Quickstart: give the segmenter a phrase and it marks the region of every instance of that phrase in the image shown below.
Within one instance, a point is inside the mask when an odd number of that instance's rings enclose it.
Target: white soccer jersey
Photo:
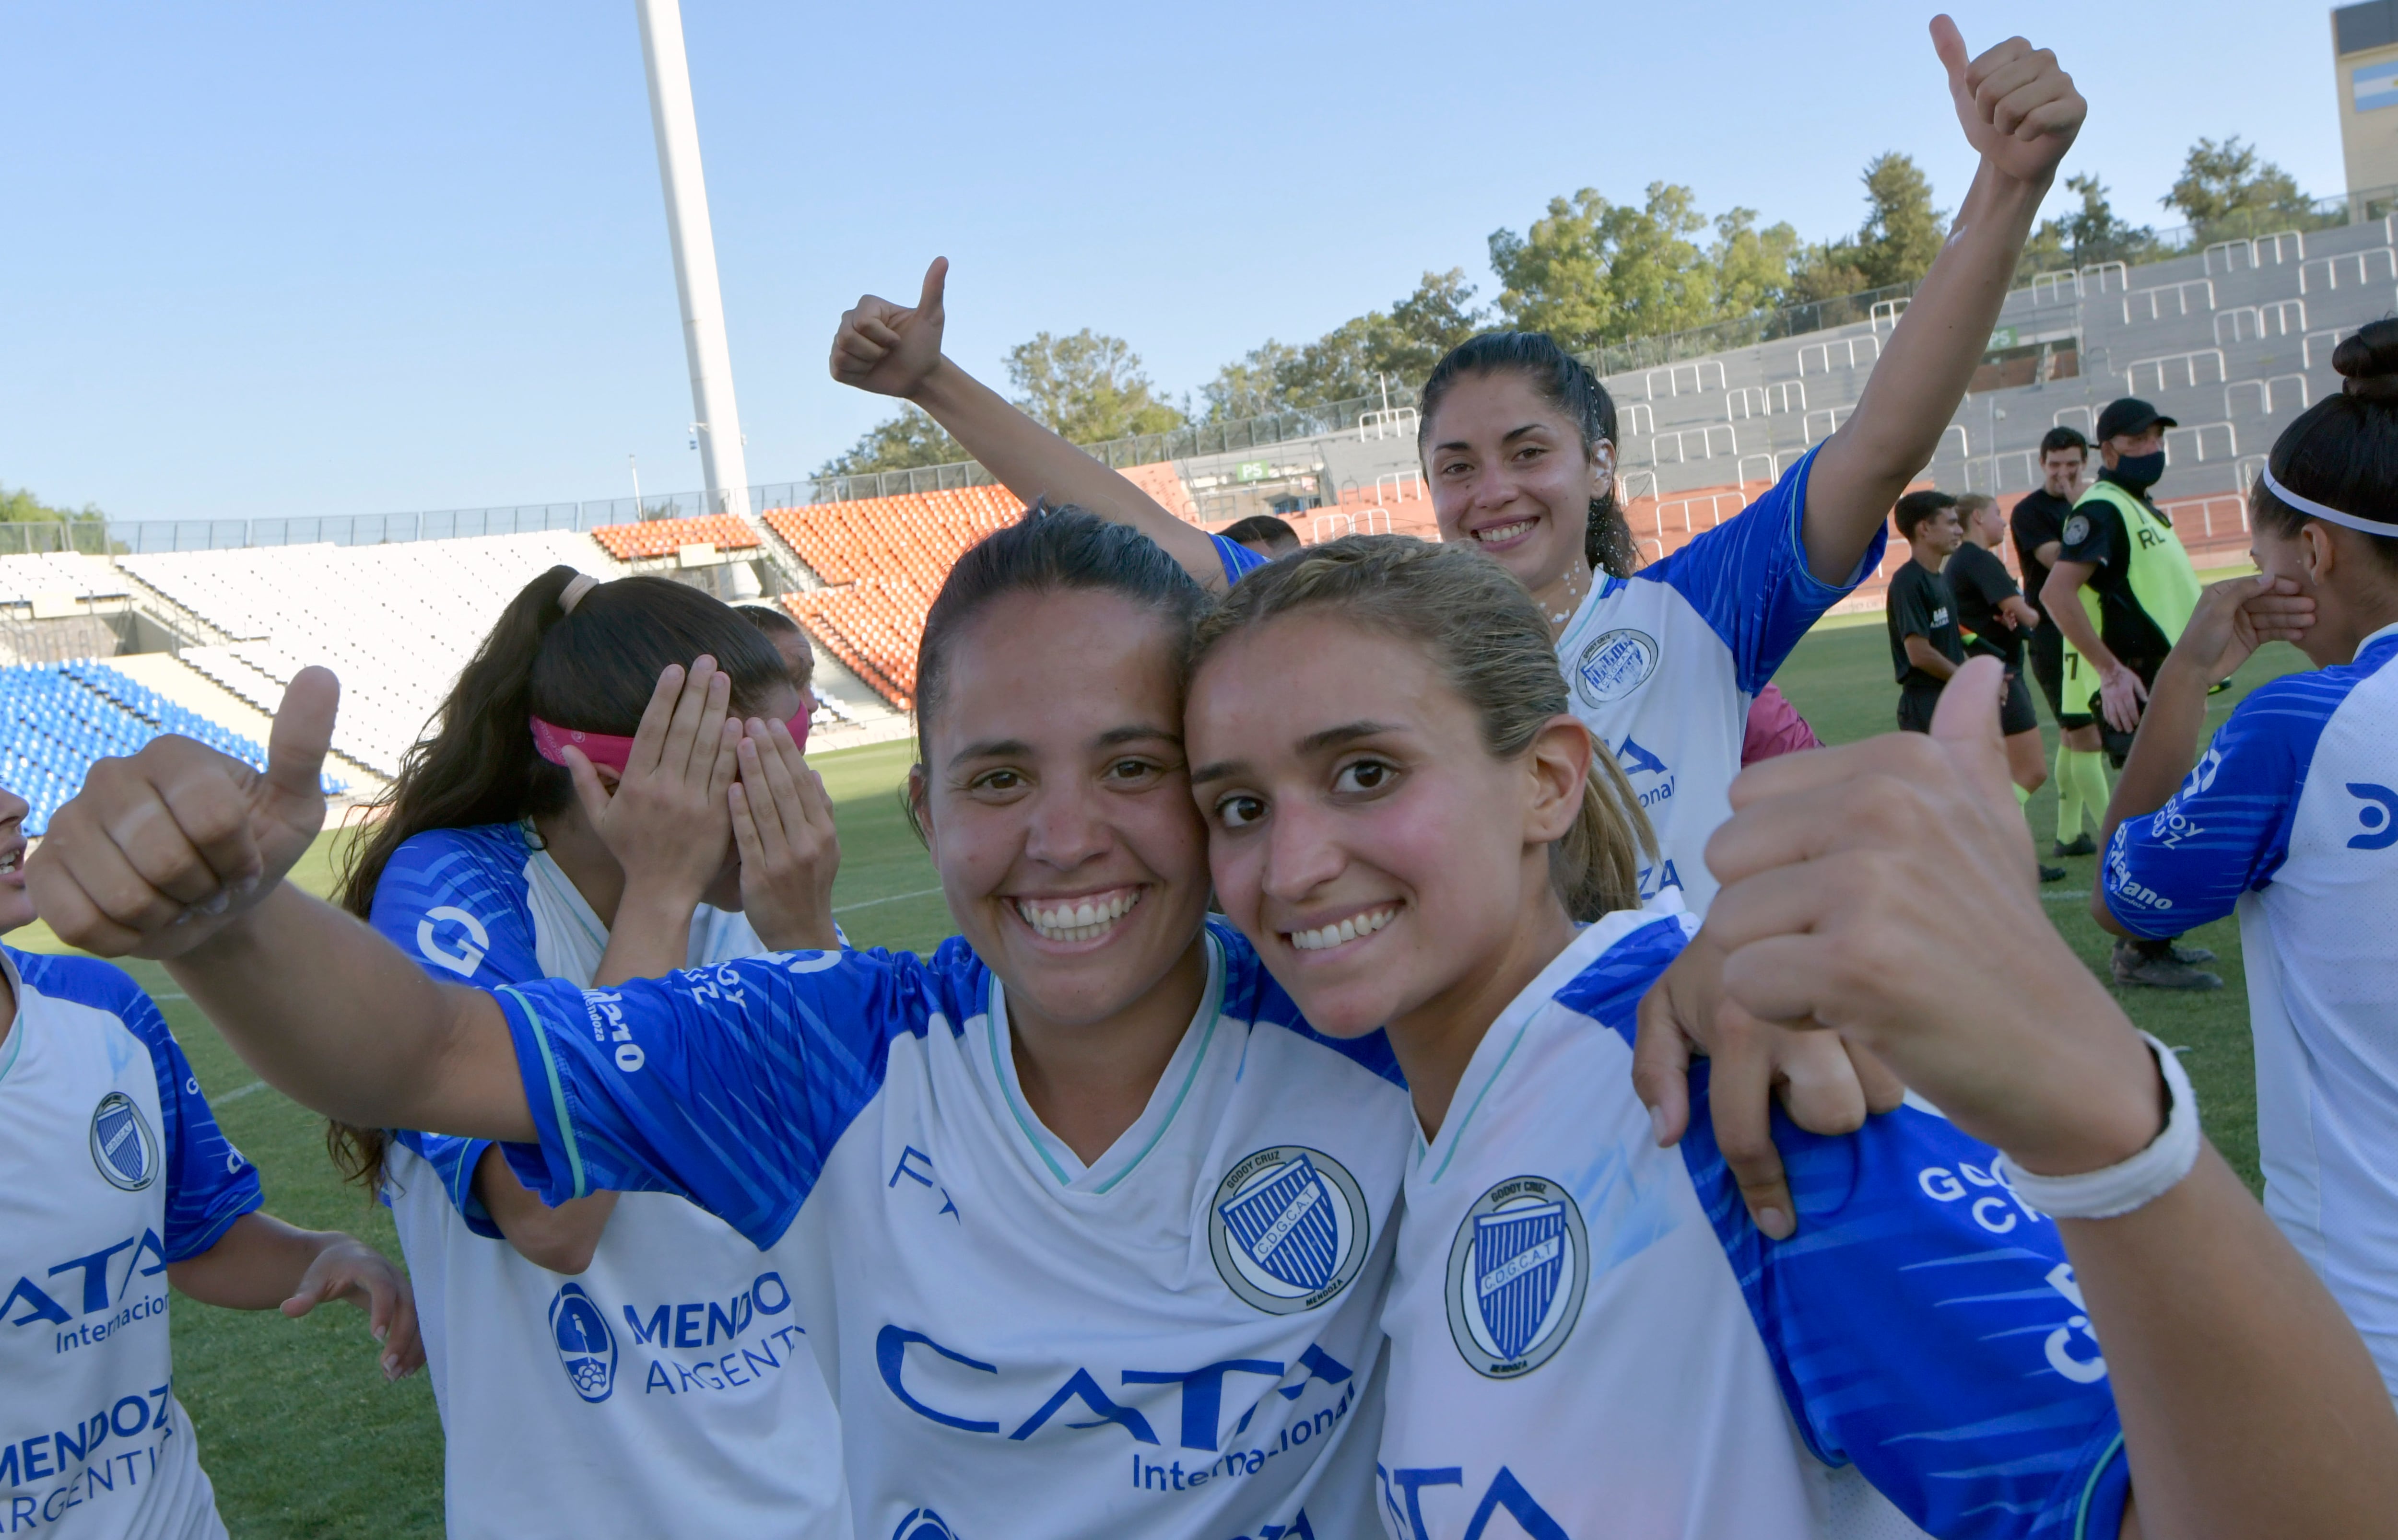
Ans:
[[[1789,1242],[1768,1242],[1753,1228],[1711,1139],[1704,1063],[1694,1069],[1691,1131],[1680,1150],[1660,1150],[1630,1080],[1637,1001],[1680,948],[1695,919],[1625,912],[1589,927],[1494,1023],[1469,1063],[1436,1138],[1415,1141],[1386,1322],[1393,1348],[1378,1484],[1390,1540],[1853,1540],[1888,1535],[2112,1537],[2128,1480],[2111,1397],[2054,1225],[2016,1203],[1990,1172],[1990,1153],[1934,1115],[1906,1107],[1843,1139],[1814,1138],[1777,1119],[1801,1227]]]
[[[2124,820],[2107,852],[2102,889],[2111,914],[2135,936],[2176,935],[2236,909],[2240,921],[2257,1065],[2258,1137],[2268,1209],[2362,1332],[2393,1397],[2398,1397],[2398,625],[2368,636],[2350,664],[2283,676],[2260,686],[2237,706],[2176,795],[2153,815]]]
[[[1739,772],[1748,707],[1815,621],[1877,567],[1887,536],[1880,529],[1847,583],[1837,587],[1818,582],[1809,570],[1801,533],[1812,451],[1748,508],[1627,580],[1600,576],[1556,644],[1576,715],[1613,751],[1658,836],[1661,858],[1639,874],[1644,901],[1678,887],[1691,911],[1704,912],[1718,886],[1703,860],[1706,839],[1730,816],[1729,785]]]
[[[666,1185],[693,1196],[762,1243],[802,1238],[792,1290],[840,1405],[856,1528],[871,1540],[1038,1535],[1046,1540],[1335,1540],[1371,1534],[1382,1354],[1379,1319],[1410,1114],[1383,1038],[1337,1043],[1311,1032],[1237,934],[1211,925],[1206,996],[1139,1119],[1088,1167],[1035,1118],[1017,1080],[1004,989],[961,940],[928,959],[882,953],[789,954],[589,993],[558,982],[501,990],[542,1145],[508,1151],[554,1200],[607,1186]]]
[[[790,1289],[802,1240],[795,1233],[763,1252],[722,1221],[667,1193],[626,1193],[618,1201],[586,1272],[568,1278],[529,1262],[504,1239],[472,1192],[473,1174],[488,1143],[403,1132],[392,1151],[386,1192],[415,1287],[426,1353],[446,1433],[445,1517],[451,1540],[549,1534],[731,1535],[849,1540],[837,1418]],[[587,984],[604,955],[608,932],[571,881],[514,824],[426,833],[402,844],[378,882],[372,922],[438,978],[488,985],[558,977]],[[764,951],[744,917],[702,906],[694,917],[688,957],[695,967]]]
[[[187,1419],[172,1390],[167,1267],[209,1250],[239,1216],[261,1206],[257,1173],[220,1132],[190,1068],[155,1007],[125,972],[91,959],[0,950],[18,1005],[13,1029],[0,1047],[0,1280],[8,1280],[0,1302],[0,1533],[72,1540],[205,1540],[224,1535]]]

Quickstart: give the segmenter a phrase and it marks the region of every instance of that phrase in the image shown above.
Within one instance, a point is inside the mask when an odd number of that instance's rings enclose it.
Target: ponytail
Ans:
[[[1469,339],[1442,358],[1422,388],[1419,422],[1428,428],[1440,400],[1460,376],[1511,372],[1525,380],[1544,398],[1575,422],[1585,457],[1603,442],[1613,451],[1617,445],[1617,411],[1610,395],[1590,368],[1560,347],[1549,334],[1538,332],[1487,332]],[[1619,578],[1629,577],[1637,566],[1637,549],[1617,496],[1621,471],[1610,475],[1605,490],[1588,502],[1583,551],[1592,570]]]
[[[381,819],[348,843],[335,902],[361,919],[369,917],[381,877],[401,844],[424,832],[551,817],[572,804],[571,773],[539,757],[530,730],[532,717],[591,732],[634,734],[664,668],[710,654],[730,678],[735,706],[756,705],[790,678],[771,641],[722,602],[692,586],[644,574],[600,583],[562,564],[532,580],[508,605],[453,685],[424,736],[405,754],[397,775],[375,806]],[[384,1132],[332,1123],[327,1131],[328,1152],[345,1178],[373,1191],[380,1186],[387,1140]]]
[[[1496,759],[1512,760],[1526,753],[1541,731],[1571,707],[1547,624],[1522,586],[1490,557],[1462,545],[1426,542],[1407,536],[1352,536],[1311,547],[1250,574],[1199,623],[1192,667],[1229,636],[1293,610],[1321,609],[1340,620],[1422,648],[1448,685],[1477,713],[1484,747]],[[1657,845],[1650,825],[1620,766],[1603,743],[1596,743],[1573,827],[1550,846],[1551,882],[1567,912],[1580,923],[1639,905],[1637,877],[1641,855],[1655,859]]]

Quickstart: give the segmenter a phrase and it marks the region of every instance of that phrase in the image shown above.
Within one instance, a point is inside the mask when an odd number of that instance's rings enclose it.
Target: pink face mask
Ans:
[[[552,764],[566,765],[562,750],[570,744],[580,751],[594,766],[606,766],[622,773],[627,765],[635,740],[631,737],[582,731],[559,727],[534,716],[529,721],[539,756]],[[810,713],[805,709],[789,719],[787,725],[795,744],[803,754],[810,726]]]

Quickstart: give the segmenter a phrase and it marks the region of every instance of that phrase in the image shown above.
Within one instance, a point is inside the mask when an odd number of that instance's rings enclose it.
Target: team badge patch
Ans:
[[[1448,1272],[1448,1307],[1453,1339],[1468,1364],[1487,1377],[1508,1379],[1532,1372],[1561,1347],[1579,1316],[1589,1277],[1589,1247],[1583,1222],[1570,1195],[1556,1182],[1520,1175],[1492,1186],[1471,1207],[1453,1241]]]
[[[912,1509],[902,1519],[891,1540],[956,1540],[955,1533],[937,1513],[928,1507]]]
[[[156,1180],[160,1163],[159,1144],[136,1103],[123,1092],[113,1091],[102,1097],[95,1108],[90,1124],[90,1151],[100,1174],[115,1187],[129,1192],[144,1190]]]
[[[581,1285],[570,1281],[561,1287],[549,1307],[549,1325],[564,1371],[578,1395],[588,1403],[606,1401],[612,1393],[618,1362],[617,1344],[600,1308]]]
[[[2076,514],[2069,516],[2063,529],[2062,541],[2066,546],[2079,545],[2088,539],[2091,531],[2090,516]]]
[[[1654,672],[1662,653],[1659,645],[1650,635],[1636,629],[1621,628],[1601,635],[1583,650],[1574,671],[1574,686],[1588,704],[1598,705],[1623,699],[1645,683]]]
[[[1237,1163],[1221,1182],[1209,1213],[1210,1250],[1226,1286],[1260,1310],[1281,1315],[1313,1309],[1340,1294],[1360,1271],[1370,1239],[1370,1220],[1361,1187],[1344,1167],[1322,1151],[1293,1145],[1260,1149]]]

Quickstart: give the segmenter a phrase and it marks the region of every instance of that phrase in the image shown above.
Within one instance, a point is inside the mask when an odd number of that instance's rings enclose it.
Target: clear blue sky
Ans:
[[[752,480],[800,478],[882,415],[886,404],[833,386],[823,363],[835,317],[863,289],[911,296],[930,255],[952,257],[950,351],[979,372],[1032,332],[1094,327],[1129,339],[1159,386],[1179,395],[1269,335],[1298,341],[1407,292],[1423,270],[1463,266],[1490,295],[1486,239],[1581,185],[1632,200],[1654,179],[1688,182],[1710,213],[1739,203],[1819,239],[1856,224],[1862,163],[1887,148],[1915,154],[1951,207],[1972,170],[1924,32],[1929,7],[1884,5],[1224,0],[1203,7],[1073,4],[827,6],[684,0],[689,49]],[[127,518],[343,514],[625,496],[628,451],[651,491],[697,486],[690,400],[631,4],[66,6],[0,0],[0,481]],[[2096,170],[2133,218],[2175,222],[2155,205],[2196,136],[2245,135],[2317,194],[2342,189],[2327,10],[2320,5],[2211,0],[2149,7],[1966,2],[1955,13],[1975,49],[2014,30],[2057,49],[2094,106],[2068,170]]]

